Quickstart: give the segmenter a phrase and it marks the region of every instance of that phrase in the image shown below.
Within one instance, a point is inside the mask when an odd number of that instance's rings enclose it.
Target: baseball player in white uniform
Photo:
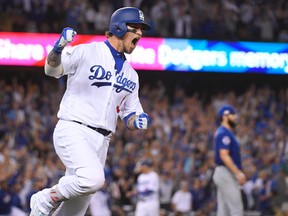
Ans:
[[[153,162],[149,159],[143,159],[138,162],[136,166],[136,170],[140,173],[137,179],[137,189],[136,187],[137,195],[137,201],[135,213],[135,216],[158,216],[160,212],[160,201],[159,201],[160,183],[159,185],[160,180],[158,175],[153,169]]]
[[[110,139],[115,130],[118,116],[122,119],[129,130],[147,129],[149,121],[148,115],[143,110],[138,95],[139,84],[137,73],[126,60],[124,53],[131,54],[136,47],[142,36],[143,31],[151,28],[144,20],[144,16],[141,10],[131,7],[126,7],[116,10],[111,16],[109,29],[106,33],[107,41],[74,46],[71,51],[62,51],[67,44],[72,41],[76,33],[73,28],[65,27],[47,58],[45,66],[45,73],[49,76],[58,78],[67,74],[67,87],[61,102],[59,111],[57,115],[59,119],[53,135],[53,141],[56,152],[66,167],[66,172],[56,185],[38,192],[31,197],[30,205],[31,209],[30,216],[48,216],[52,211],[53,215],[70,216],[83,216],[87,210],[92,195],[102,187],[105,180],[103,167],[105,162]]]

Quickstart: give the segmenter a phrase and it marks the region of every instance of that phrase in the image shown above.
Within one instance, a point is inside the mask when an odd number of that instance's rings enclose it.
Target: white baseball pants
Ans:
[[[160,205],[158,200],[150,199],[151,200],[142,201],[138,201],[136,207],[135,212],[135,216],[158,216],[160,212]]]
[[[81,216],[85,215],[90,201],[93,194],[94,193],[103,186],[105,180],[104,171],[104,166],[106,159],[111,135],[105,137],[99,133],[83,125],[68,121],[59,120],[54,131],[53,137],[54,145],[56,152],[62,161],[66,168],[65,176],[60,179],[57,187],[62,195],[69,200],[60,203],[61,204],[54,213],[53,216],[62,216],[66,215]]]

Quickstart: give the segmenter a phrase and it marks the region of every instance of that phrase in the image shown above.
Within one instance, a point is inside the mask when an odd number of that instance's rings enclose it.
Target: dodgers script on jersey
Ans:
[[[74,47],[70,50],[62,53],[62,64],[66,73],[62,75],[68,75],[67,84],[67,88],[60,104],[60,109],[57,115],[59,119],[80,121],[92,126],[99,127],[115,132],[117,120],[118,117],[123,118],[132,112],[142,113],[143,109],[140,103],[138,96],[139,82],[137,73],[126,60],[121,70],[116,73],[115,66],[115,61],[108,46],[103,42],[94,42],[94,43],[78,45]]]

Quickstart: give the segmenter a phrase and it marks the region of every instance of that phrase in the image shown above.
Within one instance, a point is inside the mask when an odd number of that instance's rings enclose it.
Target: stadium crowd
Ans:
[[[198,38],[234,40],[271,41],[288,41],[288,2],[284,0],[275,0],[271,1],[259,0],[144,0],[65,0],[61,1],[57,0],[1,0],[0,9],[0,14],[1,22],[0,31],[57,33],[61,32],[64,26],[74,27],[77,32],[81,34],[104,34],[108,27],[110,17],[113,11],[118,8],[124,6],[134,6],[142,9],[146,17],[146,21],[153,26],[152,30],[148,32],[148,36],[165,37]]]
[[[151,128],[146,131],[132,132],[126,129],[124,123],[119,121],[118,130],[113,136],[109,151],[105,171],[107,183],[99,193],[107,200],[106,207],[116,216],[127,215],[132,212],[137,199],[129,193],[135,186],[136,175],[133,171],[136,163],[140,158],[147,157],[153,160],[154,168],[160,176],[161,182],[160,198],[163,215],[168,215],[171,211],[171,199],[174,193],[178,190],[180,182],[184,180],[189,182],[189,189],[193,198],[192,212],[197,216],[210,215],[215,211],[215,191],[211,179],[214,166],[212,137],[217,125],[216,116],[217,110],[223,103],[229,103],[236,107],[239,112],[239,122],[236,133],[241,145],[245,171],[248,181],[243,187],[243,195],[246,210],[260,212],[264,215],[276,215],[276,209],[288,212],[288,202],[287,198],[288,152],[287,115],[285,110],[287,101],[285,89],[277,91],[270,87],[257,88],[253,85],[238,95],[233,91],[218,93],[209,92],[209,97],[204,99],[199,92],[187,93],[184,88],[179,85],[175,88],[174,94],[169,96],[167,92],[167,87],[160,82],[155,86],[145,83],[140,90],[142,104],[152,118]],[[63,166],[55,154],[52,142],[52,132],[57,120],[56,114],[65,84],[64,78],[57,81],[46,79],[33,80],[29,79],[21,80],[16,76],[8,80],[0,80],[0,179],[1,186],[0,193],[0,210],[3,214],[13,206],[21,209],[25,212],[29,212],[29,201],[32,194],[44,187],[53,185],[63,173]]]

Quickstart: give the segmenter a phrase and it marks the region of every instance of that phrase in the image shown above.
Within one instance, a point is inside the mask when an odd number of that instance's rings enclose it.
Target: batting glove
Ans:
[[[75,30],[74,32],[74,29],[69,27],[67,27],[63,29],[59,39],[56,41],[54,45],[53,50],[55,53],[60,54],[62,53],[62,51],[67,44],[67,43],[71,43],[73,40],[75,35],[77,34]]]
[[[148,115],[145,113],[143,113],[139,115],[136,115],[135,120],[134,118],[133,126],[138,129],[147,129],[149,122],[150,124],[150,119]]]

